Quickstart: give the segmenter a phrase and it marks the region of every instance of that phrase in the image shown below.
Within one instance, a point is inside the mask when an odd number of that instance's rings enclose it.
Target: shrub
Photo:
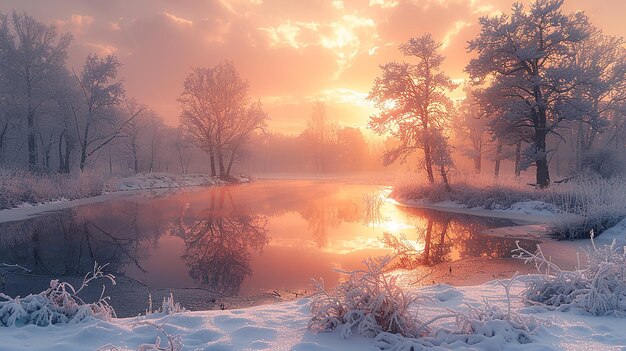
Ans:
[[[405,293],[396,283],[396,277],[385,275],[383,269],[392,259],[391,255],[380,259],[368,259],[364,261],[367,269],[363,271],[343,272],[349,275],[348,280],[331,290],[326,290],[322,281],[313,281],[318,291],[311,305],[312,318],[308,327],[317,331],[332,330],[342,326],[341,336],[345,338],[349,337],[355,329],[361,335],[373,337],[383,332],[387,332],[409,336],[415,336],[420,324],[409,312],[409,306],[418,300],[418,296],[412,293]]]
[[[453,184],[453,191],[449,193],[445,191],[442,186],[410,182],[400,182],[395,186],[391,196],[396,198],[409,199],[421,199],[432,202],[448,200],[463,204],[471,208],[478,207],[489,209],[510,209],[515,203],[533,201],[546,203],[553,206],[560,215],[549,227],[551,233],[562,239],[588,238],[592,229],[597,235],[616,224],[622,219],[626,217],[626,181],[622,178],[604,178],[586,172],[566,183],[554,184],[549,189],[541,189],[529,186],[513,180],[498,180],[483,178],[472,179],[471,183],[463,181]]]
[[[0,171],[0,209],[14,208],[25,203],[32,204],[36,204],[64,199],[70,200],[100,195],[102,192],[104,181],[104,177],[94,174],[82,173],[78,175],[50,174],[36,174],[23,170],[2,168]]]
[[[506,292],[507,306],[505,310],[490,304],[486,299],[482,305],[476,306],[468,305],[467,311],[456,311],[447,309],[425,321],[419,321],[410,309],[417,308],[432,300],[414,293],[406,293],[396,283],[395,277],[388,277],[383,270],[392,260],[391,255],[380,259],[369,259],[364,262],[367,268],[363,271],[343,272],[349,275],[348,280],[332,290],[326,290],[321,282],[315,282],[319,293],[312,298],[310,328],[317,331],[340,330],[341,336],[348,339],[354,331],[361,335],[375,338],[375,345],[383,350],[404,351],[414,351],[439,346],[455,346],[476,347],[482,343],[498,343],[500,349],[503,343],[527,343],[531,341],[531,335],[542,322],[532,317],[523,316],[511,308],[510,289],[517,276],[502,284]],[[439,320],[454,320],[454,330],[434,326]]]
[[[93,271],[85,276],[79,289],[75,289],[71,284],[57,280],[52,280],[48,289],[38,294],[32,294],[22,298],[18,297],[12,298],[0,292],[0,326],[20,326],[30,324],[41,326],[62,323],[77,323],[91,317],[108,320],[116,314],[108,302],[109,298],[104,296],[104,286],[99,301],[92,303],[86,303],[77,295],[91,282],[100,278],[108,279],[115,285],[115,279],[113,275],[103,273],[103,268],[107,265],[99,266],[95,263]]]
[[[527,283],[526,289],[524,293],[525,299],[529,302],[564,310],[574,307],[580,308],[592,314],[599,316],[611,315],[626,316],[626,255],[625,248],[616,246],[614,240],[612,244],[596,247],[592,234],[591,241],[592,247],[584,252],[587,258],[586,267],[581,267],[579,262],[576,270],[571,271],[563,270],[546,258],[538,245],[538,252],[532,253],[518,246],[515,257],[522,259],[527,263],[534,263],[540,275],[531,276]]]

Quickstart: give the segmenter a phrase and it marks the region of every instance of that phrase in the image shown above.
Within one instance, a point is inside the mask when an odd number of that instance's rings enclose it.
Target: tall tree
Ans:
[[[605,132],[609,126],[611,117],[619,113],[624,114],[623,104],[626,100],[626,51],[624,39],[605,35],[598,29],[594,28],[588,38],[576,45],[576,66],[589,80],[589,84],[581,85],[574,90],[575,97],[581,101],[581,105],[577,106],[581,117],[576,123],[577,134],[576,147],[576,167],[579,172],[582,168],[582,161],[592,150],[598,135]]]
[[[564,0],[535,0],[527,12],[521,3],[514,3],[511,16],[504,14],[493,17],[484,17],[480,19],[481,31],[477,38],[469,42],[468,50],[477,54],[466,68],[472,79],[479,81],[489,80],[489,85],[479,91],[477,95],[482,105],[486,108],[500,113],[500,119],[506,119],[512,129],[532,130],[531,147],[525,154],[536,166],[536,181],[538,186],[547,187],[550,182],[546,137],[551,133],[557,135],[562,121],[578,117],[576,113],[571,113],[576,102],[571,97],[573,89],[584,83],[584,76],[575,68],[574,61],[575,57],[573,49],[576,44],[582,42],[589,35],[589,26],[586,16],[580,12],[565,15],[560,11]]]
[[[239,76],[232,62],[225,61],[211,68],[194,68],[185,81],[183,91],[178,99],[182,106],[181,126],[186,133],[191,136],[194,143],[209,155],[212,176],[218,175],[215,167],[219,167],[219,175],[228,177],[233,162],[241,148],[242,143],[247,140],[246,136],[264,125],[267,116],[262,110],[260,104],[250,104],[248,95],[249,91],[249,84]]]
[[[142,111],[140,110],[130,117],[120,120],[120,114],[114,109],[121,101],[124,95],[123,81],[117,80],[117,75],[120,64],[115,55],[109,55],[101,58],[94,54],[90,54],[86,59],[81,75],[74,74],[79,84],[84,98],[82,108],[73,110],[76,118],[77,134],[81,148],[80,165],[81,173],[84,169],[88,158],[119,136],[127,125],[131,121]],[[82,117],[79,122],[79,114]]]
[[[367,98],[372,100],[381,112],[377,115],[370,118],[369,127],[379,134],[389,133],[401,141],[400,145],[386,152],[384,156],[384,163],[389,164],[399,159],[405,161],[406,157],[418,149],[423,149],[424,165],[429,183],[434,183],[433,156],[435,144],[441,145],[434,142],[436,137],[446,126],[453,108],[452,100],[445,94],[457,87],[445,73],[439,71],[444,58],[438,51],[442,44],[434,41],[429,33],[420,37],[411,39],[400,46],[400,50],[403,54],[418,59],[416,64],[392,62],[380,66],[382,70],[382,76],[376,78],[374,85]]]
[[[71,41],[71,34],[58,35],[53,25],[48,26],[39,22],[29,15],[13,12],[11,16],[0,14],[0,68],[3,78],[10,80],[14,89],[13,91],[22,108],[22,116],[27,122],[28,160],[30,170],[36,170],[38,165],[37,140],[37,121],[40,107],[49,97],[49,82],[65,72],[63,68],[67,57],[67,49]]]
[[[310,144],[315,162],[316,171],[323,173],[327,171],[327,155],[329,147],[336,134],[336,125],[327,120],[327,105],[321,101],[316,101],[313,107],[311,115],[307,123],[307,128],[304,132],[303,135]]]

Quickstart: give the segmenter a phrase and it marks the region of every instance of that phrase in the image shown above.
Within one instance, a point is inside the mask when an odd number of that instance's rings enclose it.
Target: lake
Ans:
[[[393,267],[409,271],[425,267],[433,267],[470,258],[481,258],[480,262],[510,257],[516,241],[481,234],[482,230],[513,225],[505,220],[405,208],[386,202],[374,216],[368,212],[363,198],[376,195],[383,197],[391,190],[385,187],[336,181],[288,180],[265,180],[247,184],[138,193],[107,201],[43,214],[28,220],[0,224],[0,263],[18,264],[33,271],[30,275],[45,277],[71,277],[82,276],[93,268],[94,262],[108,263],[106,270],[154,289],[169,288],[200,288],[226,296],[250,296],[270,292],[296,294],[311,290],[311,278],[322,278],[327,286],[335,286],[343,277],[333,269],[348,270],[360,269],[362,260],[369,257],[397,254]],[[16,287],[21,295],[40,291],[40,285],[24,283]],[[522,240],[522,245],[532,249],[537,242]]]

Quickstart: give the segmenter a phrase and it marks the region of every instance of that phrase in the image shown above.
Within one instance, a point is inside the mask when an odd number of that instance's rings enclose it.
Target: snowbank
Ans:
[[[354,335],[348,340],[342,339],[338,332],[315,334],[307,329],[310,300],[305,298],[295,301],[236,310],[188,312],[167,316],[157,314],[139,318],[114,319],[110,322],[94,320],[72,325],[41,327],[30,325],[23,327],[0,328],[0,349],[17,351],[24,350],[95,350],[99,348],[110,350],[136,350],[140,344],[154,344],[158,335],[162,347],[166,344],[167,337],[154,326],[143,322],[147,321],[157,326],[164,324],[163,330],[170,336],[180,335],[185,350],[283,350],[316,351],[344,350],[348,351],[377,350],[371,339]],[[551,312],[531,307],[523,307],[519,298],[514,298],[514,303],[524,313],[551,321],[550,325],[539,330],[532,338],[532,342],[528,344],[502,343],[496,336],[492,342],[484,345],[451,345],[452,349],[533,350],[622,350],[626,345],[626,320],[612,317],[596,317],[573,310],[569,312]],[[480,304],[485,296],[493,304],[505,306],[503,287],[493,281],[479,286],[457,288],[446,285],[438,285],[417,289],[419,293],[432,298],[433,302],[420,310],[420,316],[436,315],[447,308],[460,309],[466,308],[465,303]],[[513,294],[519,294],[524,286],[523,282],[515,282],[512,288]]]
[[[475,207],[471,208],[466,205],[450,201],[444,201],[435,203],[431,203],[423,199],[414,200],[408,199],[390,199],[388,200],[400,206],[430,209],[441,211],[487,217],[509,219],[518,224],[543,224],[550,223],[556,220],[560,215],[559,211],[554,205],[539,201],[530,201],[516,202],[506,209],[486,209],[482,207]]]
[[[252,180],[244,176],[233,176],[229,181],[203,174],[198,174],[178,175],[163,173],[149,173],[147,174],[139,174],[121,179],[112,185],[114,191],[140,190],[144,190],[168,188],[177,188],[193,186],[201,186],[220,185],[232,183],[246,183]]]
[[[124,196],[132,195],[143,190],[152,190],[201,186],[221,185],[233,183],[247,183],[253,180],[246,176],[234,176],[228,181],[202,174],[186,175],[177,175],[162,173],[150,173],[148,174],[141,174],[124,178],[111,180],[102,186],[104,191],[100,190],[101,195],[97,195],[93,194],[80,197],[55,197],[45,201],[41,200],[34,203],[30,202],[23,202],[14,204],[12,208],[3,208],[0,205],[0,223],[13,221],[24,220],[48,211],[56,211],[67,208],[106,201]]]

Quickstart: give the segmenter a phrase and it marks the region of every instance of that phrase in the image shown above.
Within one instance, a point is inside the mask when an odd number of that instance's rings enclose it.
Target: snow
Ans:
[[[544,224],[553,222],[560,216],[559,212],[554,205],[539,201],[527,201],[514,203],[509,209],[494,209],[492,210],[479,207],[469,208],[465,205],[451,201],[444,201],[435,203],[431,203],[423,199],[414,200],[408,199],[388,199],[388,201],[401,206],[430,209],[435,210],[456,213],[487,217],[509,219],[518,224]]]
[[[221,185],[229,183],[216,177],[200,174],[176,175],[164,173],[149,173],[147,174],[140,174],[124,178],[120,180],[115,187],[116,191],[137,190],[157,189],[168,188],[177,188],[195,186],[200,186]],[[234,176],[232,181],[240,183],[250,182],[250,178],[243,176]]]
[[[142,322],[150,322],[156,325],[165,323],[164,330],[171,336],[180,335],[185,350],[298,350],[302,351],[359,350],[378,350],[373,345],[373,340],[356,335],[347,340],[340,337],[339,332],[314,333],[308,329],[310,299],[304,298],[298,300],[237,310],[186,312],[172,315],[154,314],[146,317],[114,319],[110,322],[94,319],[78,324],[42,327],[32,326],[0,328],[1,350],[19,351],[24,350],[94,350],[107,346],[109,350],[136,350],[141,344],[154,344],[158,335],[164,345],[165,336],[156,327]],[[513,298],[514,306],[521,308],[521,313],[532,314],[548,323],[532,336],[532,342],[528,344],[502,343],[494,339],[492,343],[486,343],[481,347],[470,345],[459,347],[458,342],[453,349],[485,349],[490,345],[503,350],[623,350],[626,346],[626,320],[612,317],[596,317],[577,310],[566,312],[547,311],[536,307],[524,307],[519,298]],[[488,296],[490,303],[504,306],[505,298],[502,286],[494,281],[477,286],[467,287],[454,287],[442,284],[416,289],[418,293],[432,298],[433,302],[420,309],[420,317],[425,319],[448,309],[463,309],[467,303],[476,305],[482,303],[483,296]],[[521,280],[512,285],[512,294],[519,294],[525,285]]]
[[[125,196],[137,194],[139,191],[201,186],[222,185],[228,183],[217,178],[202,174],[180,175],[176,175],[164,173],[149,173],[147,174],[140,174],[112,181],[108,186],[104,194],[97,196],[72,200],[66,198],[62,198],[52,201],[36,204],[24,203],[15,208],[0,210],[0,223],[23,220],[51,211],[55,211],[85,205],[102,202]],[[251,181],[250,177],[242,176],[233,176],[233,182],[246,183]]]

